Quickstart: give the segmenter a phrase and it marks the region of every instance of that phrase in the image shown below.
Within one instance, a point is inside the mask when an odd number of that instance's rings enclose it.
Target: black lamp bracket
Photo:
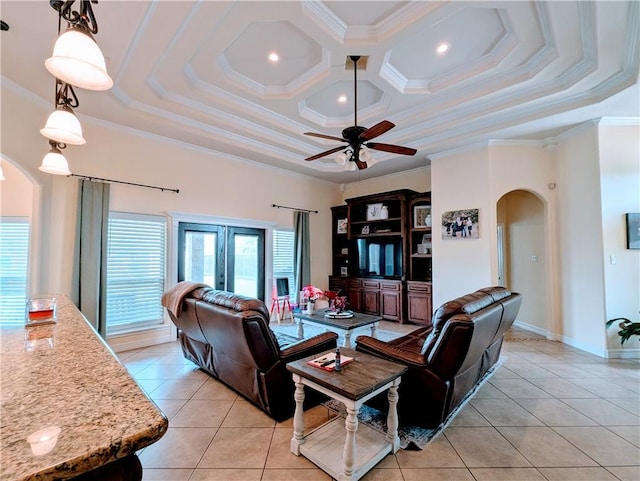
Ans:
[[[56,101],[55,103],[57,109],[59,107],[76,108],[79,106],[79,101],[76,95],[72,85],[66,83],[56,78],[56,95],[55,97]]]
[[[98,26],[91,4],[98,4],[98,0],[80,0],[80,11],[71,10],[75,0],[61,1],[63,0],[50,0],[50,4],[52,8],[59,12],[59,16],[68,22],[72,26],[80,28],[94,34],[98,34]]]

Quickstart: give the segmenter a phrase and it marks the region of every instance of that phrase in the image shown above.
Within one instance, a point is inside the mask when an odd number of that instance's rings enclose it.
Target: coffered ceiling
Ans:
[[[107,67],[115,86],[108,92],[77,91],[81,106],[76,111],[82,122],[99,122],[132,129],[142,135],[159,135],[211,152],[212,158],[248,159],[339,183],[350,182],[428,165],[430,156],[491,140],[522,139],[548,139],[585,121],[601,117],[640,118],[638,73],[640,60],[640,2],[581,2],[473,1],[469,2],[363,1],[236,1],[101,1],[93,7],[100,29],[95,37],[107,59]],[[45,1],[1,1],[0,16],[11,28],[1,34],[2,88],[14,89],[44,105],[53,103],[53,80],[43,66],[57,35],[57,12]],[[377,163],[364,171],[343,172],[331,155],[308,163],[305,158],[340,145],[335,141],[305,136],[304,131],[340,137],[342,129],[354,124],[353,71],[347,57],[352,55],[366,56],[366,68],[358,71],[358,124],[367,127],[387,119],[397,126],[375,140],[418,149],[413,157],[373,151]],[[435,51],[444,42],[449,48],[443,55]],[[277,63],[269,60],[271,52],[279,56]],[[348,101],[337,102],[342,94]]]

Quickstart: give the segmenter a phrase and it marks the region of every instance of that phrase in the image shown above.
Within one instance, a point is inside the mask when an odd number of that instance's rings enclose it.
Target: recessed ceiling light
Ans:
[[[450,44],[446,42],[441,42],[436,48],[436,53],[439,55],[443,55],[449,50],[450,46]]]
[[[347,99],[346,95],[342,95],[338,97],[338,102],[341,103],[346,103]]]
[[[279,55],[275,52],[273,52],[268,55],[268,57],[269,61],[274,62],[278,62],[279,60]]]

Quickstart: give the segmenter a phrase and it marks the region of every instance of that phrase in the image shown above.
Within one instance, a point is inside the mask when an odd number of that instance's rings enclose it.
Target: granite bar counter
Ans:
[[[139,465],[135,452],[159,440],[167,430],[168,422],[165,416],[131,377],[108,346],[89,324],[81,313],[66,296],[58,296],[57,323],[44,325],[33,328],[0,326],[0,478],[4,481],[69,479],[95,469],[89,476],[127,459],[133,459]]]

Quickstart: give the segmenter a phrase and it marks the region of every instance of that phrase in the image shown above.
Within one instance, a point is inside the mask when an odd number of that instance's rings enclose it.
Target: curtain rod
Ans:
[[[316,213],[317,215],[318,211],[316,210],[311,210],[293,207],[285,206],[274,204],[272,204],[272,207],[279,208],[281,208],[293,210],[310,213]]]
[[[67,177],[78,177],[87,180],[92,181],[97,180],[107,182],[117,183],[135,186],[147,188],[160,190],[164,192],[165,191],[169,191],[179,193],[179,189],[174,189],[155,186],[135,183],[117,180],[102,178],[93,176],[81,175],[72,173]]]

